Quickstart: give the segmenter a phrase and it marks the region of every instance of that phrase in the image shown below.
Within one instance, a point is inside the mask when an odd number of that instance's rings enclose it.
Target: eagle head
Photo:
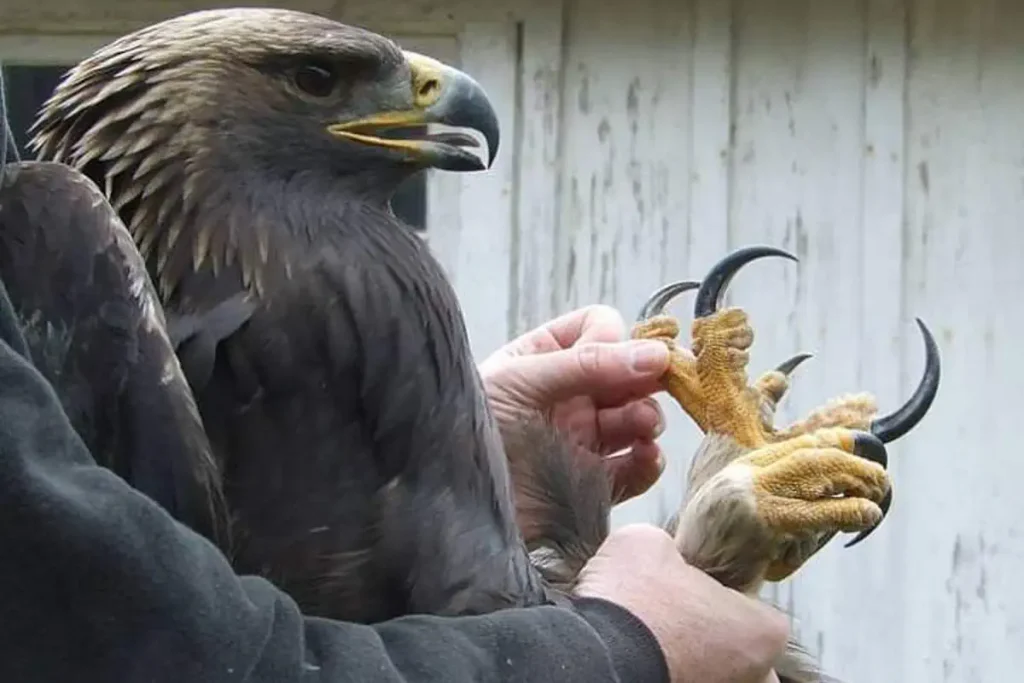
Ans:
[[[149,26],[108,44],[70,70],[43,107],[33,129],[32,145],[40,158],[65,163],[82,171],[102,188],[131,231],[166,300],[178,279],[205,266],[217,270],[238,261],[249,279],[282,243],[298,237],[275,235],[283,224],[315,229],[302,215],[267,226],[261,217],[302,213],[302,197],[317,203],[330,196],[385,210],[398,186],[413,173],[428,168],[456,171],[483,170],[492,164],[499,144],[499,124],[485,91],[469,75],[425,56],[407,51],[383,36],[307,13],[276,9],[222,9],[190,13]],[[424,132],[428,123],[478,131],[488,145],[486,163],[477,153],[478,139],[464,131]]]

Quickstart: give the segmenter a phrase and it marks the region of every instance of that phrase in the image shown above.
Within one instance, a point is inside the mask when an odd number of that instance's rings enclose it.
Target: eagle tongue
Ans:
[[[470,134],[460,132],[446,131],[425,135],[422,139],[443,144],[459,147],[465,147],[476,148],[480,146],[480,141]]]

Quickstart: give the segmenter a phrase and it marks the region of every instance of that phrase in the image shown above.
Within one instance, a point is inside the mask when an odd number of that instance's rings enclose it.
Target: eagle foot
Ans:
[[[786,440],[821,429],[837,427],[865,431],[870,431],[873,420],[877,412],[877,403],[873,395],[866,393],[859,393],[836,397],[811,411],[803,418],[783,428],[774,431],[773,435],[776,440]]]
[[[749,384],[746,370],[754,334],[746,313],[738,308],[717,309],[727,285],[742,266],[757,258],[775,256],[796,259],[782,250],[766,247],[757,247],[737,251],[714,266],[702,283],[690,282],[673,283],[657,291],[643,308],[631,335],[638,339],[660,339],[670,346],[671,362],[664,380],[665,388],[703,432],[727,435],[744,447],[754,448],[774,440],[772,424],[775,408],[788,389],[788,375],[810,355],[802,354],[763,374],[753,385]],[[698,288],[694,322],[691,329],[692,355],[684,353],[677,344],[679,325],[675,319],[661,314],[666,304],[679,293]]]
[[[691,497],[684,508],[674,535],[682,556],[726,585],[745,592],[756,592],[762,581],[779,581],[793,574],[837,533],[865,532],[878,525],[891,503],[891,483],[886,470],[888,459],[885,445],[871,433],[832,427],[760,447],[737,456],[711,477]]]
[[[884,444],[897,439],[915,426],[927,412],[938,390],[939,364],[937,345],[922,321],[917,321],[925,341],[926,361],[924,376],[914,394],[904,406],[887,416],[876,419],[877,404],[871,395],[862,393],[836,397],[786,428],[776,429],[774,423],[777,406],[789,388],[791,373],[811,355],[799,353],[749,384],[746,369],[754,336],[745,312],[737,308],[718,309],[726,288],[741,266],[768,255],[797,260],[785,251],[768,247],[751,247],[734,252],[713,267],[702,283],[685,281],[660,288],[642,309],[632,334],[634,338],[663,340],[670,348],[672,361],[663,381],[666,389],[707,436],[691,466],[687,496],[688,502],[725,468],[755,454],[772,453],[771,447],[789,448],[801,438],[828,438],[836,428],[862,433]],[[769,572],[773,576],[789,575],[840,530],[857,530],[861,532],[847,547],[862,541],[880,522],[891,501],[891,486],[886,478],[887,503],[873,521],[864,516],[856,518],[858,529],[838,525],[838,518],[831,518],[833,529],[822,537],[821,519],[806,515],[808,508],[852,511],[857,504],[833,501],[821,508],[801,498],[777,503],[789,511],[790,524],[806,524],[805,530],[789,529],[792,538],[820,538],[821,542],[800,552],[801,543],[792,542],[779,545],[792,559]],[[684,351],[677,341],[679,322],[661,313],[669,301],[680,293],[697,288],[691,354]],[[786,471],[811,488],[821,481],[813,467]],[[781,566],[790,567],[783,574]]]
[[[876,527],[891,504],[891,482],[886,471],[887,457],[885,446],[871,434],[842,429],[823,429],[759,449],[737,459],[722,472],[726,476],[749,478],[759,520],[774,537],[773,554],[764,577],[769,581],[780,581],[793,573],[825,542],[837,533],[864,532]]]

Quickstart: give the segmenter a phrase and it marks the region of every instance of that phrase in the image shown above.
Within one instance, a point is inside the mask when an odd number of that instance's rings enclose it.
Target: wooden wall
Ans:
[[[896,500],[890,520],[867,543],[847,552],[836,543],[796,578],[771,592],[800,618],[799,629],[833,672],[852,682],[890,683],[975,682],[1017,679],[1024,668],[1024,526],[1023,463],[1014,440],[1018,388],[1024,383],[1021,336],[1024,332],[1024,4],[1001,0],[835,0],[635,1],[567,4],[560,19],[527,17],[520,25],[514,132],[519,145],[508,153],[507,208],[498,215],[490,201],[468,240],[494,230],[502,257],[455,272],[482,353],[497,344],[501,287],[481,286],[496,269],[508,267],[507,333],[517,332],[557,312],[595,301],[616,305],[631,317],[647,294],[668,279],[699,276],[728,249],[759,242],[784,247],[799,255],[801,264],[762,261],[737,278],[730,301],[750,311],[758,333],[751,366],[756,373],[798,350],[812,351],[817,359],[801,368],[784,416],[790,418],[837,393],[864,389],[876,392],[883,407],[894,407],[913,389],[922,367],[922,346],[912,320],[920,315],[938,336],[944,362],[943,388],[926,423],[891,449]],[[672,421],[663,440],[673,462],[653,494],[618,511],[618,521],[648,520],[675,506],[696,430],[666,403]],[[464,66],[491,76],[491,59],[463,50]]]

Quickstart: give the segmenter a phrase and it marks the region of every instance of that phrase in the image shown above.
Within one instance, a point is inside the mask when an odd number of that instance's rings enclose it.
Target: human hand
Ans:
[[[495,352],[479,366],[489,401],[502,432],[533,413],[542,412],[557,428],[578,440],[587,450],[607,457],[617,502],[642,494],[656,482],[665,464],[655,440],[661,433],[664,421],[660,406],[650,395],[662,389],[660,379],[668,367],[668,350],[662,342],[626,340],[628,330],[619,312],[607,306],[595,305],[573,311],[526,333]]]
[[[685,562],[667,533],[650,525],[630,525],[612,532],[597,553],[581,572],[576,594],[610,601],[630,611],[648,627],[663,649],[672,683],[779,683],[772,667],[785,650],[788,634],[788,624],[785,615],[761,602],[725,587]]]

